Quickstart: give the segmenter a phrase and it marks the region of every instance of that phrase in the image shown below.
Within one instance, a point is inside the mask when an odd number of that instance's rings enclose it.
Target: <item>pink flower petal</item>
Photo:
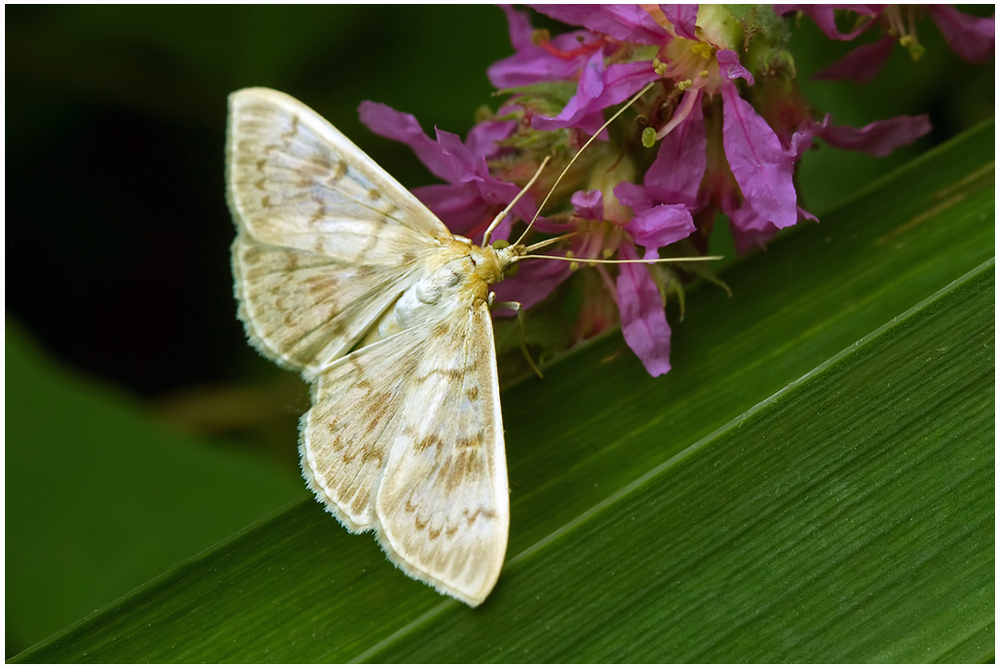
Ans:
[[[587,31],[582,30],[555,36],[549,44],[551,51],[538,45],[531,44],[520,48],[514,55],[494,63],[487,70],[488,78],[493,85],[500,89],[524,86],[545,81],[567,80],[575,78],[588,59],[594,52],[604,50],[604,39]],[[556,54],[571,54],[570,58]]]
[[[873,122],[861,128],[854,128],[847,126],[829,126],[819,131],[818,136],[832,146],[847,150],[858,151],[881,157],[887,156],[897,148],[907,145],[926,134],[932,129],[928,116],[924,115],[909,117],[905,116]]]
[[[623,206],[630,207],[634,212],[647,210],[655,205],[655,204],[645,187],[628,181],[622,181],[614,188],[613,192]]]
[[[717,59],[721,74],[731,81],[741,77],[745,79],[750,85],[754,85],[755,81],[752,75],[740,62],[738,54],[731,50],[726,49],[718,50]]]
[[[533,29],[529,19],[527,13],[517,11],[513,9],[511,5],[499,5],[507,17],[508,23],[509,36],[512,46],[518,51],[529,48],[533,46],[532,39]]]
[[[646,267],[640,264],[622,264],[616,284],[622,332],[626,342],[639,358],[650,375],[654,377],[667,373],[671,368],[669,360],[671,330],[666,318],[662,298]],[[622,259],[638,259],[636,252],[624,244],[618,249]]]
[[[455,172],[449,160],[445,158],[440,146],[426,135],[413,115],[396,111],[387,105],[365,100],[359,107],[360,121],[376,134],[408,145],[434,175],[444,180],[453,180]]]
[[[604,122],[603,110],[624,101],[658,76],[653,69],[651,61],[639,61],[631,63],[613,64],[605,70],[603,53],[595,53],[587,63],[580,80],[576,93],[563,110],[555,118],[537,116],[532,119],[532,127],[539,130],[551,130],[561,128],[576,127],[591,134],[597,131]]]
[[[698,9],[698,4],[662,4],[658,6],[667,19],[673,26],[677,36],[693,40],[698,40],[695,32]]]
[[[784,151],[779,138],[765,120],[759,116],[750,104],[741,98],[735,85],[727,85],[722,88],[723,103],[723,145],[730,167],[743,195],[756,213],[782,229],[795,224],[797,220],[797,197],[792,178],[795,157]]]
[[[624,229],[629,232],[636,244],[645,247],[648,252],[676,242],[689,236],[696,230],[691,213],[684,204],[660,204],[641,212],[637,212],[630,222],[625,225]]]
[[[847,56],[811,76],[815,80],[850,80],[861,84],[870,82],[881,69],[889,57],[895,44],[895,38],[887,35],[875,42],[855,48]]]
[[[461,182],[487,175],[488,171],[484,157],[475,155],[465,145],[457,134],[441,130],[436,128],[437,145],[442,153],[451,163],[453,171],[453,175],[449,180],[453,182]]]
[[[848,33],[840,33],[835,20],[835,10],[849,10],[865,16],[876,16],[886,5],[844,5],[796,4],[794,5],[774,5],[773,9],[777,14],[781,15],[795,11],[799,11],[813,19],[816,24],[827,37],[834,40],[851,41],[871,26],[874,21],[867,21],[863,25]]]
[[[407,144],[434,174],[449,183],[413,189],[414,194],[454,232],[474,237],[482,233],[495,216],[521,191],[515,183],[503,182],[490,175],[485,158],[497,152],[496,141],[508,137],[517,123],[493,121],[479,124],[470,131],[467,144],[455,133],[437,130],[437,142],[426,136],[413,115],[395,111],[387,105],[365,101],[359,109],[362,122],[375,133]],[[525,220],[530,220],[536,212],[535,201],[527,193],[515,206],[513,213]],[[509,233],[513,219],[509,217],[495,231],[494,238],[505,238]],[[543,227],[548,223],[539,219]]]
[[[685,204],[693,209],[697,203],[699,189],[706,167],[706,149],[707,143],[702,108],[700,100],[694,103],[688,116],[664,137],[659,148],[657,157],[644,177],[645,186],[651,196],[660,202]]]
[[[638,61],[630,63],[613,64],[608,67],[604,77],[604,90],[592,106],[600,110],[621,103],[640,90],[648,83],[659,78],[653,67],[652,61]]]
[[[738,197],[724,198],[721,204],[723,211],[730,219],[730,229],[737,253],[743,255],[755,247],[764,248],[765,244],[777,234],[778,228],[768,221],[757,214],[746,201],[740,201]]]
[[[425,205],[454,233],[471,236],[480,228],[485,231],[485,227],[500,210],[483,200],[477,184],[471,183],[456,184],[439,184],[414,188],[412,192]],[[510,224],[504,229],[498,229],[494,234],[494,238],[504,238],[509,232]]]
[[[497,142],[507,139],[513,132],[518,124],[514,121],[488,121],[477,124],[470,130],[466,140],[466,146],[473,155],[489,158],[498,152]]]
[[[574,126],[589,110],[590,103],[598,97],[604,90],[603,75],[605,70],[603,52],[597,52],[589,58],[581,74],[576,92],[561,112],[555,117],[545,117],[537,116],[532,119],[532,128],[545,131]]]
[[[928,12],[953,50],[964,59],[971,62],[987,62],[995,59],[995,15],[988,18],[977,17],[960,12],[950,5],[927,5]]]
[[[571,197],[571,203],[577,215],[586,220],[604,221],[604,206],[602,193],[598,190],[589,190],[587,191],[577,191]]]
[[[831,118],[830,114],[826,114],[821,122],[817,122],[807,118],[792,135],[785,152],[797,161],[801,159],[804,154],[813,144],[813,139],[821,133],[829,124]]]
[[[670,34],[653,19],[651,15],[638,5],[632,4],[592,5],[530,5],[541,13],[569,25],[577,25],[624,42],[635,42],[643,44],[663,44],[670,40]]]

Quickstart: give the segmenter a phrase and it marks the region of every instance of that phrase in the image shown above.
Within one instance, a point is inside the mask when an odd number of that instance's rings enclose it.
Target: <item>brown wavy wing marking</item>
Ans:
[[[340,263],[319,253],[261,243],[242,231],[232,247],[232,260],[240,317],[245,324],[249,338],[262,353],[284,365],[305,370],[309,376],[324,365],[349,351],[423,270],[417,262],[401,263],[391,271],[383,267]]]
[[[357,532],[376,527],[374,500],[379,477],[386,459],[389,445],[400,429],[401,404],[406,400],[423,351],[421,332],[414,330],[407,330],[396,335],[360,349],[342,358],[321,372],[314,380],[313,406],[303,419],[300,451],[303,473],[319,500],[351,531]]]
[[[447,229],[426,207],[322,117],[292,97],[266,88],[243,89],[231,95],[227,148],[227,194],[237,226],[261,242],[318,252],[343,262],[394,266],[404,253],[418,253],[437,244],[436,239],[451,239]]]
[[[427,350],[406,389],[401,406],[401,426],[391,445],[376,503],[381,540],[387,553],[404,571],[475,607],[489,594],[497,580],[505,554],[509,522],[509,502],[492,324],[486,305],[481,302],[476,306],[462,305],[438,326],[438,335],[429,338]]]

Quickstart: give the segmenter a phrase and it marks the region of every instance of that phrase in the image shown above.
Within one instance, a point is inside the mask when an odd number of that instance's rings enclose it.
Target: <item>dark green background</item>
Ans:
[[[464,134],[478,105],[496,105],[484,68],[511,53],[502,12],[494,7],[13,7],[6,10],[7,140],[7,316],[49,356],[99,382],[136,413],[163,410],[199,389],[273,388],[287,378],[249,349],[234,315],[228,249],[233,232],[223,193],[223,150],[226,95],[239,87],[262,84],[288,92],[321,112],[408,187],[430,183],[433,179],[406,148],[371,135],[357,120],[356,105],[369,98],[415,114],[428,131],[434,126]],[[142,528],[138,519],[116,532],[96,534],[112,553],[135,542],[136,531],[182,535],[161,560],[123,566],[76,552],[90,548],[46,524],[60,509],[34,514],[40,497],[71,505],[82,519],[99,503],[89,496],[62,497],[51,487],[62,475],[69,485],[88,475],[87,463],[98,465],[110,488],[129,479],[129,471],[109,472],[107,464],[123,457],[100,434],[87,441],[74,426],[50,437],[80,454],[79,462],[38,456],[38,424],[70,419],[48,408],[60,398],[54,385],[11,399],[19,387],[7,340],[7,657],[33,643],[289,499],[300,494],[295,472],[294,425],[305,401],[302,388],[292,382],[264,392],[277,417],[268,423],[231,417],[199,443],[228,455],[238,448],[266,453],[261,468],[273,467],[280,482],[242,515],[217,524],[212,519],[220,504],[203,499],[200,513],[180,504],[175,510],[185,521]],[[806,19],[795,33],[792,48],[807,97],[837,123],[859,125],[898,114],[931,113],[934,134],[884,160],[822,148],[803,159],[800,188],[805,206],[819,215],[872,179],[994,113],[994,65],[970,66],[949,51],[928,19],[917,25],[927,55],[915,65],[900,47],[873,85],[808,81],[808,74],[846,53],[852,45],[830,42]],[[64,590],[45,591],[33,585],[53,578],[41,554],[62,553],[61,563],[129,571],[128,578],[84,571],[66,578],[105,583],[76,598]],[[115,447],[149,450],[158,436],[142,443],[123,441]],[[24,595],[12,596],[12,584],[23,585]],[[175,447],[166,436],[161,448]]]

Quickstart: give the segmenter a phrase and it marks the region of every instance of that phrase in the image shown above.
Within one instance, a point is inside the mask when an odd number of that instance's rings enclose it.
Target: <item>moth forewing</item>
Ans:
[[[417,281],[428,256],[440,252],[441,245],[452,238],[442,223],[406,190],[323,118],[289,95],[255,87],[231,94],[227,150],[227,197],[239,232],[232,251],[236,294],[249,339],[262,353],[282,364],[311,374],[351,349],[404,290]]]
[[[412,251],[410,243],[452,238],[446,227],[415,197],[320,115],[289,95],[265,88],[248,88],[231,94],[227,158],[229,201],[237,221],[261,241],[311,250],[321,247],[327,255],[348,261],[355,261],[364,247],[357,242],[377,243],[377,248],[368,249],[367,254],[397,264],[401,252]],[[403,230],[417,232],[416,236],[404,235]]]

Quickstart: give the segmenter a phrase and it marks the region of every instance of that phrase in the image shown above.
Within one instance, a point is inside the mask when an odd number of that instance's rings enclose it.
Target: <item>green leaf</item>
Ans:
[[[130,596],[16,658],[23,661],[173,662],[178,661],[554,661],[739,662],[984,661],[993,657],[994,631],[994,209],[993,124],[989,122],[876,183],[814,225],[804,227],[723,272],[734,297],[708,285],[689,290],[685,321],[674,326],[672,373],[654,380],[614,334],[548,368],[545,380],[524,381],[503,394],[512,506],[508,561],[494,594],[474,611],[395,571],[369,536],[350,536],[314,502],[303,503],[165,574]]]
[[[155,577],[170,566],[229,537],[242,528],[303,495],[301,485],[290,477],[279,476],[269,463],[226,448],[224,444],[187,437],[153,421],[147,411],[122,392],[64,370],[44,355],[18,326],[8,321],[5,328],[6,416],[6,623],[8,651],[37,642]]]

